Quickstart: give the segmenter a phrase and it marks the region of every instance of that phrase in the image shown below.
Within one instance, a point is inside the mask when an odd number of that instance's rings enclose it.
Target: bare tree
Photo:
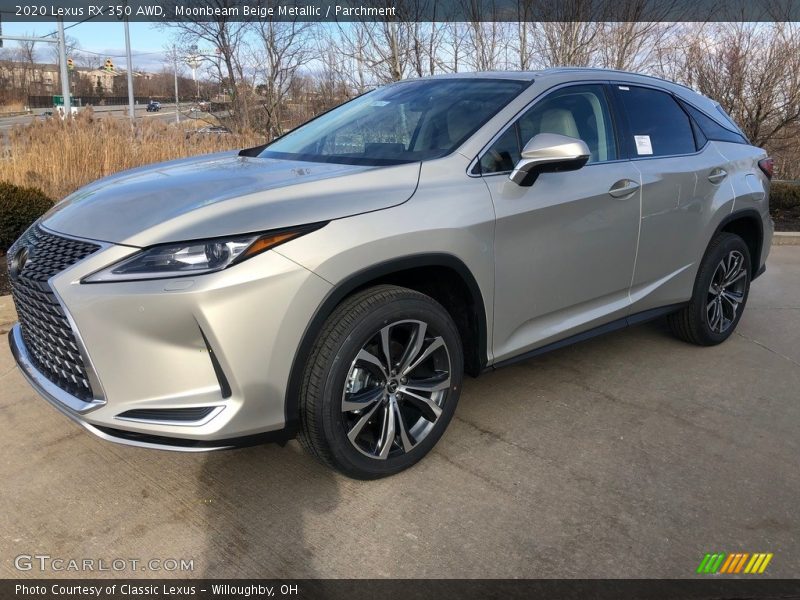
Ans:
[[[291,21],[287,22],[278,22],[270,20],[265,20],[253,25],[259,41],[254,60],[257,76],[261,82],[257,87],[260,97],[260,102],[264,110],[265,122],[263,127],[269,136],[282,135],[282,112],[291,84],[300,68],[311,56],[310,40],[313,24],[308,22]]]
[[[754,144],[769,147],[781,140],[787,129],[800,123],[800,34],[797,23],[712,23],[694,27],[691,41],[677,61],[676,78],[719,102],[732,116]]]
[[[632,71],[650,71],[657,67],[660,57],[672,47],[675,28],[675,23],[633,21],[605,23],[599,25],[596,63],[598,67]]]
[[[31,95],[34,86],[36,82],[36,50],[37,42],[30,40],[16,42],[17,46],[16,50],[13,54],[13,59],[21,66],[18,68],[19,76],[19,80],[25,97]]]
[[[186,48],[194,46],[203,41],[211,45],[220,58],[220,71],[228,83],[233,102],[234,114],[233,124],[240,129],[249,129],[249,100],[251,96],[251,90],[244,81],[245,67],[242,60],[242,54],[246,47],[245,39],[247,31],[247,23],[235,21],[224,15],[224,9],[230,8],[233,4],[232,0],[207,0],[208,7],[223,9],[222,15],[207,21],[205,16],[194,19],[188,18],[181,21],[168,23],[164,26],[172,28],[177,32],[178,41]]]
[[[563,66],[590,66],[593,62],[596,51],[596,43],[600,25],[592,22],[570,21],[549,21],[537,23],[533,35],[533,51],[541,67],[545,68]]]
[[[442,33],[442,43],[437,49],[435,54],[436,58],[437,66],[442,72],[457,72],[464,70],[467,41],[467,27],[465,23],[459,22],[451,22],[443,24]]]
[[[479,71],[493,70],[499,68],[503,51],[507,46],[508,38],[508,23],[498,21],[499,15],[498,7],[493,0],[468,0],[466,11],[469,18],[465,30],[465,45],[466,53],[464,62],[468,69]]]

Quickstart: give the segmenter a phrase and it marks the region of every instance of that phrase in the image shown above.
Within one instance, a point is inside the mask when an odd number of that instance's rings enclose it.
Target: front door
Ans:
[[[637,248],[640,217],[640,175],[630,161],[619,159],[618,143],[604,84],[589,84],[560,88],[538,101],[498,138],[481,158],[481,173],[491,192],[496,214],[495,257],[495,305],[493,347],[495,359],[501,360],[625,316],[630,303],[628,296]],[[541,174],[531,187],[522,187],[508,179],[508,171],[519,158],[520,148],[537,133],[555,133],[581,139],[589,146],[591,156],[586,166],[576,171]]]

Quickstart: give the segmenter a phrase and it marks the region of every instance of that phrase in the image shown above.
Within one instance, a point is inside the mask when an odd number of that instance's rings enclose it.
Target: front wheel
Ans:
[[[318,337],[305,369],[301,395],[301,443],[322,462],[354,478],[371,479],[391,475],[409,467],[426,455],[442,435],[454,412],[460,392],[463,375],[463,353],[459,333],[449,313],[432,298],[410,289],[381,285],[360,292],[344,301],[329,318]]]
[[[702,346],[716,345],[724,341],[733,333],[740,319],[748,297],[751,278],[751,259],[747,245],[739,236],[729,233],[720,233],[711,241],[699,268],[692,297],[688,305],[680,311],[669,316],[668,321],[674,334],[685,341]]]

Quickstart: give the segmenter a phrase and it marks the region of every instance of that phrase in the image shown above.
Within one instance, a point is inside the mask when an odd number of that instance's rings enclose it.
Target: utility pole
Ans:
[[[129,102],[129,116],[132,122],[135,120],[134,88],[133,87],[133,70],[131,49],[129,27],[129,20],[127,16],[124,17],[124,26],[126,50],[127,70],[128,104]]]
[[[66,46],[63,17],[58,17],[58,42],[60,69],[65,118],[71,114],[71,102],[69,82],[69,77],[67,65]]]
[[[178,56],[177,47],[173,45],[172,51],[173,55],[174,69],[174,79],[175,95],[176,117],[176,124],[180,124],[180,107],[179,103],[178,82]]]

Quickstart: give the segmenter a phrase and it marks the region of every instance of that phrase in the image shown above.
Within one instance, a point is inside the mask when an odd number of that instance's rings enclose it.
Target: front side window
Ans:
[[[582,85],[567,87],[550,94],[535,104],[495,141],[480,161],[481,173],[488,174],[510,171],[520,157],[521,149],[536,135],[542,133],[554,133],[580,139],[586,143],[590,151],[589,164],[618,159],[617,148],[610,111],[601,85]]]
[[[662,91],[634,86],[620,85],[617,88],[621,103],[629,122],[632,138],[629,142],[631,149],[631,157],[667,156],[694,153],[696,149],[691,123],[688,116],[670,94]]]
[[[259,157],[370,165],[398,164],[442,157],[452,152],[503,107],[527,87],[530,82],[496,79],[438,79],[406,82],[390,85],[361,96],[301,126],[269,145]]]

